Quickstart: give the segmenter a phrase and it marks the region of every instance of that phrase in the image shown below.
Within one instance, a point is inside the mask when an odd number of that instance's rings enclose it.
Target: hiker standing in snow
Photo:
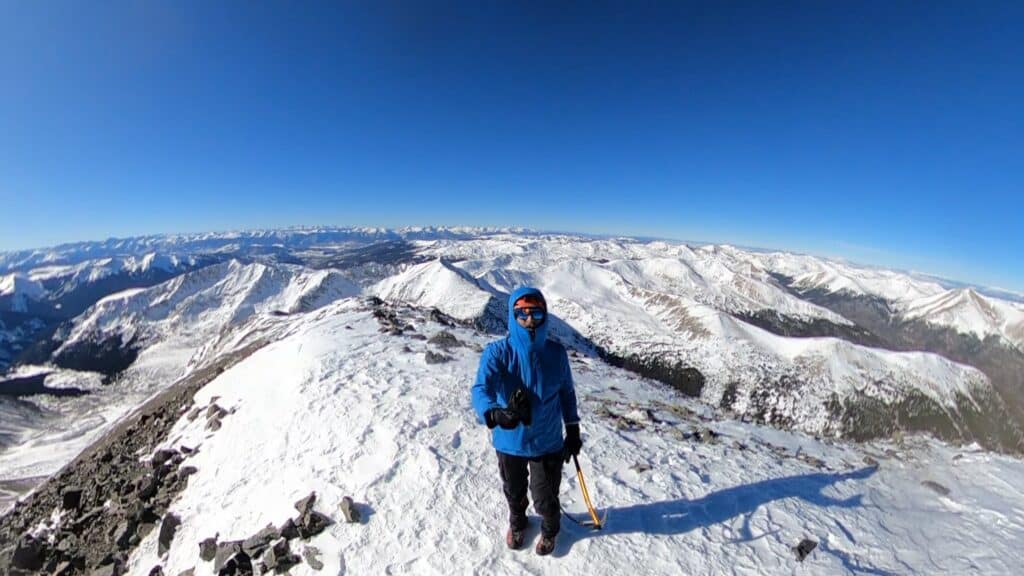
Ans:
[[[523,287],[512,292],[508,301],[508,336],[489,344],[482,354],[476,380],[472,388],[472,402],[479,419],[492,430],[492,441],[497,453],[499,471],[509,509],[509,528],[505,539],[509,548],[517,549],[523,546],[527,524],[528,486],[532,496],[535,510],[542,516],[541,537],[535,548],[536,554],[547,555],[553,551],[560,526],[559,490],[563,463],[579,453],[582,446],[576,397],[567,353],[563,346],[546,338],[548,323],[546,303],[541,292],[535,288]]]

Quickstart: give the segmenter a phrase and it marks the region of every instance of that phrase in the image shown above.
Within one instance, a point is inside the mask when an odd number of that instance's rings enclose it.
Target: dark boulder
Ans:
[[[312,511],[316,498],[315,492],[311,492],[310,494],[296,502],[294,506],[301,516],[305,516],[308,512]]]
[[[361,519],[360,513],[351,497],[347,496],[343,497],[339,506],[347,522],[352,523],[358,523]]]
[[[45,561],[45,552],[43,543],[29,535],[27,535],[19,541],[14,550],[11,560],[11,566],[17,569],[35,571],[42,569]]]
[[[163,518],[158,536],[158,553],[162,556],[168,553],[172,542],[178,528],[181,524],[180,520],[174,513],[168,513]]]
[[[243,542],[242,548],[250,557],[254,558],[267,549],[271,542],[280,538],[280,531],[270,523],[267,526]]]
[[[238,553],[242,552],[241,541],[230,541],[228,542],[223,542],[218,544],[214,559],[214,571],[219,572],[226,565],[228,561]]]
[[[66,488],[62,494],[62,509],[67,510],[78,510],[81,506],[83,490],[80,488]]]
[[[438,364],[447,362],[452,359],[446,355],[435,352],[431,350],[427,350],[425,354],[425,360],[427,364]]]
[[[804,538],[798,545],[793,548],[793,550],[797,557],[798,561],[802,562],[817,546],[817,542]]]
[[[290,540],[299,537],[298,527],[293,519],[289,518],[282,525],[279,530],[282,537]]]
[[[330,518],[318,512],[310,510],[307,514],[303,515],[298,525],[299,536],[304,539],[308,539],[324,531],[332,522]]]
[[[217,542],[215,537],[211,537],[205,539],[199,543],[200,552],[199,553],[201,560],[205,561],[209,561],[215,558],[218,548]]]

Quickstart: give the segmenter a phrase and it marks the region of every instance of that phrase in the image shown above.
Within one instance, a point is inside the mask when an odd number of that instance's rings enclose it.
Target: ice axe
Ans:
[[[580,522],[570,516],[563,510],[563,514],[578,525],[588,526],[596,530],[603,529],[607,515],[607,511],[604,518],[598,516],[598,514],[591,501],[582,470],[578,461],[577,456],[573,455],[573,460],[584,501],[588,509],[591,519],[590,521]]]

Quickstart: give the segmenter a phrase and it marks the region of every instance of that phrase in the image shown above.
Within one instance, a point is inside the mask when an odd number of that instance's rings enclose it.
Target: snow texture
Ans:
[[[511,551],[504,548],[505,507],[487,429],[476,422],[469,405],[469,388],[485,337],[468,329],[453,329],[464,346],[453,350],[453,362],[427,366],[422,341],[381,333],[375,319],[353,301],[341,301],[302,321],[302,328],[263,349],[217,378],[195,396],[197,407],[216,403],[231,412],[216,433],[182,416],[165,446],[199,448],[185,463],[199,468],[186,490],[170,507],[183,521],[166,557],[158,556],[155,530],[131,556],[130,574],[145,575],[158,563],[171,575],[194,567],[197,576],[212,574],[212,563],[198,560],[198,542],[217,534],[222,540],[242,538],[296,514],[292,503],[315,489],[318,509],[338,521],[309,543],[322,550],[323,574],[500,574],[623,573],[1006,574],[1017,572],[1019,547],[1024,540],[1024,463],[969,448],[956,449],[923,439],[911,447],[876,444],[851,447],[732,421],[711,422],[702,405],[682,402],[671,391],[583,355],[573,359],[585,440],[582,463],[595,505],[608,513],[608,528],[597,532],[565,522],[553,557],[541,558],[529,550]],[[575,476],[567,471],[561,489],[562,505],[576,518],[586,517]],[[364,519],[358,525],[342,522],[339,504],[344,496],[353,496]],[[820,545],[800,564],[791,549],[805,537]],[[719,435],[714,443],[695,442],[689,434],[708,426]],[[442,327],[426,321],[413,322],[420,333],[430,336]],[[528,544],[538,538],[538,518],[532,515]],[[293,575],[318,574],[304,563],[292,569]],[[880,468],[863,464],[867,455],[882,462]],[[949,489],[941,496],[923,482]]]

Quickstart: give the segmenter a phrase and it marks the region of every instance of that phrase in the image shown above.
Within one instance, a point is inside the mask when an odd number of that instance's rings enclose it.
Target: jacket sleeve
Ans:
[[[471,393],[473,407],[480,423],[486,423],[485,414],[491,409],[500,407],[497,402],[497,391],[500,381],[502,369],[499,362],[500,358],[494,346],[488,345],[482,353],[475,382],[472,387]]]
[[[563,349],[562,354],[563,373],[562,384],[560,391],[560,402],[562,410],[563,421],[565,425],[578,424],[580,420],[577,409],[577,400],[569,361],[567,353]]]

